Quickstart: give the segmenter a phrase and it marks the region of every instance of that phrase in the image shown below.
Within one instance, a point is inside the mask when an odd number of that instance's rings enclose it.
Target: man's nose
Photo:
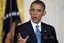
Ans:
[[[34,11],[34,15],[38,14],[37,13],[37,11]]]

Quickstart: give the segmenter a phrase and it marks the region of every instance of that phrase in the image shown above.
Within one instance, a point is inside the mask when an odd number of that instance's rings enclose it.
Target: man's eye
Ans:
[[[34,11],[34,9],[31,9],[31,11]]]
[[[41,12],[41,10],[39,9],[36,10],[39,12]]]

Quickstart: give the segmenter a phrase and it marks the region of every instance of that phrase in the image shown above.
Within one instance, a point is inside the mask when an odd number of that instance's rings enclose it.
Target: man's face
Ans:
[[[40,4],[33,3],[32,6],[31,6],[29,11],[30,13],[31,18],[33,22],[38,24],[41,20],[42,16],[44,16],[46,12],[44,10],[42,5]]]

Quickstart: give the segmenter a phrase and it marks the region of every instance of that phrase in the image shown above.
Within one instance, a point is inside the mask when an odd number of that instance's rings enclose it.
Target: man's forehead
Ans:
[[[31,4],[33,5],[29,8],[36,9],[43,9],[42,5],[40,4]]]
[[[34,3],[30,6],[32,7],[34,5],[38,5],[42,6],[42,4]]]

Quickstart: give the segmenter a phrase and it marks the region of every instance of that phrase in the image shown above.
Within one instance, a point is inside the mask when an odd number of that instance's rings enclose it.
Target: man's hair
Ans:
[[[41,4],[42,5],[44,10],[45,10],[45,6],[44,2],[39,0],[36,0],[32,2],[30,7],[33,7],[31,6],[35,3],[36,4]]]

